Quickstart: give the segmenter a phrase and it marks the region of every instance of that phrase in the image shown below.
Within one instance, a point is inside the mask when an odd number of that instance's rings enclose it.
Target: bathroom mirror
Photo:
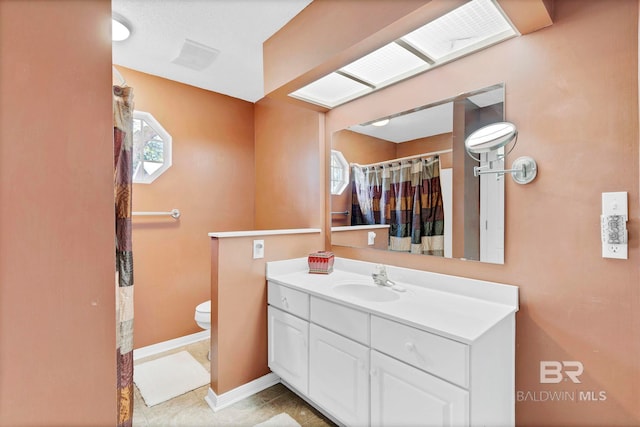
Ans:
[[[350,165],[350,182],[342,194],[331,195],[332,245],[357,247],[406,252],[408,256],[432,255],[502,264],[504,260],[504,178],[494,174],[474,176],[474,167],[479,163],[468,156],[465,149],[465,140],[470,134],[488,124],[504,121],[504,84],[497,84],[488,87],[385,117],[373,117],[365,123],[355,124],[332,134],[332,149],[341,153]],[[442,211],[433,225],[439,235],[434,243],[424,238],[416,251],[412,240],[411,247],[393,242],[393,237],[402,225],[394,226],[384,219],[385,224],[370,224],[380,219],[363,224],[359,201],[352,202],[360,197],[361,189],[354,184],[354,173],[361,175],[363,170],[382,170],[385,166],[396,167],[405,162],[426,164],[436,156],[439,161],[439,177]],[[481,166],[491,161],[495,167],[502,167],[504,148],[480,154]],[[384,127],[372,124],[388,120]],[[372,200],[371,207],[380,203]]]

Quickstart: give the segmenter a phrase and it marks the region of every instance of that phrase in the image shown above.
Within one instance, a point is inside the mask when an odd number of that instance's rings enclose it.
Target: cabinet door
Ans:
[[[364,426],[369,424],[369,348],[311,323],[310,328],[310,363],[309,396],[316,402],[340,421],[349,426]]]
[[[308,348],[309,326],[308,322],[269,306],[268,311],[268,364],[271,370],[278,375],[286,382],[305,395],[308,391]]]
[[[371,426],[467,426],[469,422],[468,409],[468,392],[447,382],[426,373],[418,369],[384,355],[375,351],[371,351]]]

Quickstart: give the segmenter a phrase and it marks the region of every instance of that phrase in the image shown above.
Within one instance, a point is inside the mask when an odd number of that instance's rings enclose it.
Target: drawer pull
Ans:
[[[288,302],[286,297],[282,297],[281,300],[282,303],[285,308],[288,308],[289,306]]]
[[[410,342],[407,342],[405,345],[406,350],[410,352],[415,352],[416,348],[414,343]]]

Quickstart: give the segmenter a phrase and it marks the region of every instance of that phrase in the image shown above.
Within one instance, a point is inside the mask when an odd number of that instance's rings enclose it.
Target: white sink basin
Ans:
[[[333,289],[336,294],[347,297],[352,297],[367,301],[378,302],[385,302],[397,300],[399,297],[397,293],[389,289],[373,285],[357,284],[342,284],[334,287]]]

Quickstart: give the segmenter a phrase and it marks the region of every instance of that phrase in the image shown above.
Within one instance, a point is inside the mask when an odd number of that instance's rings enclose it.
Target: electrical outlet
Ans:
[[[257,259],[264,258],[264,249],[265,245],[264,244],[264,240],[254,240],[253,243],[253,259]]]
[[[368,234],[368,245],[373,245],[375,244],[375,240],[376,234],[375,232],[369,231]]]
[[[628,232],[626,228],[626,224],[628,216],[627,197],[627,192],[611,192],[602,194],[601,236],[602,246],[602,258],[628,259]]]
[[[605,246],[603,246],[603,257],[607,258],[622,259],[628,259],[627,244],[608,244]]]

